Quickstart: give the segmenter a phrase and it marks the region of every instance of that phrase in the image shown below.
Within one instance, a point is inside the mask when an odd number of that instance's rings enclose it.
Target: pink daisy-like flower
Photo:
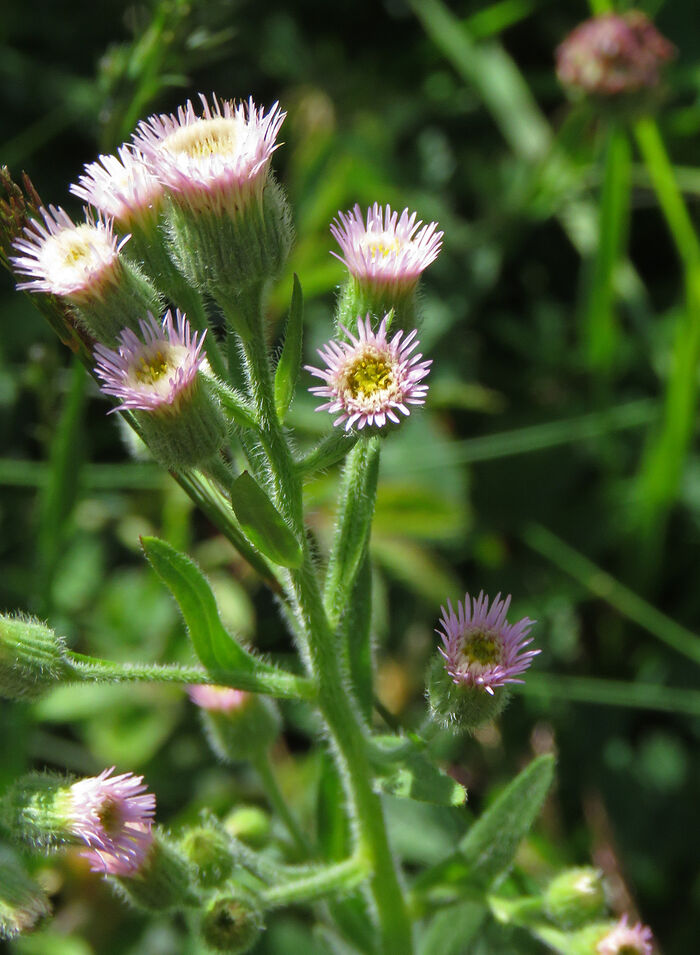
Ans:
[[[233,688],[214,685],[199,684],[187,686],[187,691],[191,701],[204,710],[228,713],[240,709],[249,701],[251,694],[245,691]]]
[[[621,918],[619,923],[601,939],[596,948],[597,955],[651,955],[653,938],[651,929],[640,922],[633,926],[628,925],[626,913]]]
[[[177,412],[180,400],[189,393],[196,380],[197,374],[205,359],[202,349],[206,333],[193,333],[184,314],[177,309],[175,322],[169,309],[160,325],[150,312],[146,319],[139,322],[143,341],[130,328],[121,331],[118,352],[98,344],[94,350],[98,361],[95,370],[104,383],[100,388],[104,393],[121,399],[121,404],[113,410],[132,409],[155,411]]]
[[[444,646],[438,649],[446,661],[446,669],[455,684],[482,686],[492,696],[495,688],[508,683],[522,683],[517,677],[527,669],[539,650],[523,651],[533,640],[527,635],[535,622],[526,617],[512,625],[507,623],[506,617],[511,601],[510,595],[504,599],[498,594],[489,608],[489,600],[482,590],[476,600],[466,593],[464,603],[460,601],[456,613],[448,600],[447,609],[442,607],[441,630],[435,630],[442,638]]]
[[[124,227],[131,228],[134,223],[155,224],[164,198],[164,186],[154,175],[142,154],[127,145],[122,145],[118,150],[118,155],[100,155],[99,160],[85,166],[84,173],[76,184],[70,185],[70,192]]]
[[[134,138],[135,145],[148,159],[156,175],[177,198],[196,209],[207,208],[221,212],[235,210],[263,187],[273,151],[277,148],[276,138],[286,114],[275,104],[266,114],[263,108],[256,107],[252,99],[244,104],[212,97],[213,105],[201,93],[202,115],[197,115],[191,100],[175,114],[155,115],[140,123]]]
[[[142,777],[129,773],[113,776],[114,766],[95,777],[85,778],[73,784],[67,792],[66,814],[69,820],[66,828],[89,848],[81,851],[81,855],[90,861],[92,870],[114,875],[128,876],[135,873],[141,865],[151,845],[153,837],[151,830],[156,804],[154,794],[148,793]]]
[[[30,280],[18,283],[17,288],[57,295],[78,304],[89,299],[100,298],[106,285],[117,282],[121,275],[122,266],[118,254],[130,236],[119,239],[114,235],[111,219],[98,216],[95,220],[86,212],[86,222],[76,225],[62,208],[51,206],[39,210],[44,223],[34,220],[24,229],[25,237],[16,239],[13,244],[15,249],[22,254],[11,258],[14,269]]]
[[[367,426],[383,427],[389,420],[397,425],[400,421],[396,411],[408,416],[410,412],[408,405],[423,405],[429,386],[420,383],[428,374],[432,360],[422,360],[422,354],[411,354],[419,344],[415,330],[406,336],[400,331],[389,341],[387,337],[387,315],[383,318],[376,333],[372,330],[370,316],[357,319],[358,337],[343,329],[351,341],[331,341],[317,351],[328,367],[321,370],[312,366],[305,366],[310,373],[324,381],[324,385],[308,389],[316,396],[329,399],[315,410],[341,414],[333,425],[344,423],[346,431],[356,425],[359,430]]]
[[[409,215],[408,207],[400,215],[388,205],[383,209],[377,202],[367,212],[365,222],[359,204],[346,213],[339,212],[330,229],[343,254],[331,253],[346,265],[351,274],[359,281],[379,285],[414,285],[421,274],[437,257],[441,249],[443,233],[436,222],[423,226],[415,211]]]

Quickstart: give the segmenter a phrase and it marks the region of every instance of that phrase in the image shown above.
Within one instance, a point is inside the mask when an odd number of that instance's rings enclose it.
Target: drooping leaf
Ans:
[[[390,735],[374,738],[376,756],[373,760],[376,774],[375,785],[385,794],[441,805],[459,807],[465,803],[467,794],[464,787],[434,765],[431,761],[419,748],[409,740]],[[401,756],[397,759],[392,759],[392,750],[401,750]],[[385,755],[383,760],[379,754]]]
[[[294,273],[292,298],[285,333],[283,349],[275,373],[274,389],[276,410],[280,421],[283,421],[292,400],[302,361],[303,299],[303,295],[298,276]]]
[[[519,844],[529,831],[540,811],[553,780],[555,763],[552,755],[546,754],[537,758],[516,777],[471,827],[459,845],[459,851],[469,868],[470,881],[486,886],[492,884],[506,873],[511,866]]]
[[[221,623],[215,598],[209,585],[204,576],[193,561],[173,548],[164,541],[154,537],[143,537],[141,541],[144,552],[152,567],[174,596],[183,614],[195,651],[201,662],[210,671],[238,670],[250,672],[256,669],[257,664],[253,657],[235,641]]]
[[[245,470],[234,482],[231,491],[231,500],[233,509],[246,535],[259,551],[271,560],[282,566],[293,568],[299,567],[302,561],[302,552],[300,544],[265,492]]]

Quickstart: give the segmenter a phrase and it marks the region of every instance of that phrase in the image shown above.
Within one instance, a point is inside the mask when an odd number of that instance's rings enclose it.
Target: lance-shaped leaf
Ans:
[[[442,955],[461,955],[470,950],[470,944],[474,939],[487,915],[487,911],[484,905],[478,901],[467,900],[439,911],[435,914],[420,938],[418,950],[420,955],[433,955],[438,952]]]
[[[231,503],[237,518],[246,535],[253,545],[264,555],[279,565],[292,568],[300,567],[303,557],[300,544],[265,492],[245,470],[233,483],[231,491]]]
[[[487,886],[504,876],[512,864],[519,844],[529,831],[540,811],[553,780],[555,763],[552,755],[546,754],[536,759],[515,778],[472,826],[460,843],[459,850],[469,869],[470,881]]]
[[[409,740],[390,735],[373,738],[374,747],[371,756],[376,775],[375,786],[384,793],[391,795],[439,805],[459,807],[465,803],[467,794],[464,787],[433,764],[417,745],[413,744]],[[394,750],[401,755],[395,759]]]
[[[194,562],[162,540],[154,537],[143,537],[141,541],[145,554],[151,565],[174,596],[182,612],[196,653],[203,665],[210,671],[222,671],[233,670],[250,672],[260,667],[259,662],[233,639],[221,622],[215,598],[206,579]]]
[[[274,386],[275,404],[278,417],[283,421],[292,400],[302,361],[303,299],[302,291],[298,276],[294,274],[291,304],[285,331],[283,350],[276,368]]]

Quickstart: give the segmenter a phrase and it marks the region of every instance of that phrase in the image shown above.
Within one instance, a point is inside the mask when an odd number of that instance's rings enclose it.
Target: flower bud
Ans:
[[[208,741],[215,754],[225,762],[251,759],[268,748],[279,735],[281,724],[279,713],[273,702],[256,694],[230,688],[207,685],[196,685],[188,688],[189,697],[201,710],[203,724]]]
[[[280,274],[291,244],[291,221],[284,194],[269,174],[270,161],[285,114],[276,105],[266,114],[250,100],[247,104],[213,100],[213,106],[202,96],[202,116],[197,115],[191,100],[177,114],[154,116],[141,123],[134,138],[136,147],[146,156],[158,178],[166,185],[170,198],[167,213],[173,257],[188,280],[214,297],[230,299],[250,287],[259,285]]]
[[[223,952],[229,955],[241,955],[251,949],[259,937],[264,927],[262,911],[254,895],[249,891],[240,886],[234,886],[212,898],[201,919],[201,934],[206,945],[217,952]]]
[[[202,466],[219,451],[226,433],[226,426],[220,407],[213,394],[210,380],[200,371],[205,361],[203,350],[204,335],[193,334],[185,316],[177,309],[174,322],[171,311],[167,312],[161,325],[151,315],[140,321],[140,340],[129,328],[121,332],[119,351],[114,351],[98,345],[95,351],[97,361],[96,372],[103,382],[101,388],[104,393],[120,398],[122,403],[115,410],[127,410],[133,413],[142,437],[156,459],[167,468],[184,468]]]
[[[136,907],[149,912],[177,911],[184,907],[199,904],[194,887],[195,880],[193,871],[187,859],[171,840],[160,831],[153,831],[150,849],[138,871],[129,878],[117,877],[111,880],[112,884],[124,898]]]
[[[50,904],[44,891],[26,874],[15,855],[5,848],[0,846],[0,939],[11,939],[33,929],[38,921],[50,913]]]
[[[587,98],[600,106],[618,108],[625,112],[645,111],[653,106],[661,85],[662,68],[676,55],[673,45],[660,34],[645,14],[639,11],[629,11],[621,14],[606,14],[589,19],[573,30],[557,48],[557,74],[560,81],[574,97]]]
[[[242,805],[234,809],[224,820],[224,827],[231,835],[252,848],[257,849],[263,848],[268,843],[271,831],[270,816],[259,807],[252,805]]]
[[[233,870],[234,862],[229,841],[221,831],[213,826],[202,826],[190,829],[180,841],[180,848],[194,868],[199,884],[206,888],[212,888],[219,885],[230,876]]]
[[[652,955],[652,934],[649,928],[639,923],[633,926],[628,924],[626,915],[623,915],[619,922],[598,922],[584,927],[567,937],[567,951],[572,955]]]
[[[0,696],[11,699],[34,700],[39,698],[68,674],[69,666],[65,657],[66,649],[63,641],[47,626],[34,619],[17,616],[0,615]]]
[[[331,227],[331,232],[341,248],[342,255],[331,253],[348,267],[349,278],[341,290],[337,311],[338,327],[354,325],[357,315],[371,314],[376,326],[384,315],[393,311],[392,331],[409,331],[417,326],[416,290],[421,273],[437,258],[441,248],[443,233],[437,230],[436,221],[424,226],[415,213],[404,209],[400,216],[388,205],[384,209],[376,202],[367,212],[365,222],[359,204],[346,213],[339,212]]]
[[[474,600],[466,593],[464,603],[458,602],[456,613],[449,600],[440,623],[444,629],[435,631],[442,637],[443,646],[438,650],[444,660],[435,659],[431,666],[428,682],[428,696],[434,720],[456,731],[471,731],[500,714],[508,699],[506,684],[522,682],[519,675],[525,671],[540,650],[525,650],[532,640],[528,633],[534,622],[526,617],[511,626],[506,619],[511,597],[502,600],[499,593],[490,605],[488,598],[482,592]]]
[[[545,890],[544,897],[545,909],[550,919],[562,928],[567,930],[579,928],[586,923],[604,917],[607,907],[603,880],[600,871],[590,867],[581,867],[567,870],[552,879]]]

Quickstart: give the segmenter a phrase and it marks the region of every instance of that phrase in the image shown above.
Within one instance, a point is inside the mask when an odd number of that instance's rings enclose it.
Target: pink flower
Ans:
[[[106,285],[115,283],[121,278],[122,270],[119,252],[130,236],[118,240],[113,232],[112,221],[100,216],[94,220],[87,212],[85,223],[76,225],[61,207],[50,206],[39,210],[44,223],[35,220],[24,229],[25,237],[14,240],[14,248],[22,254],[11,258],[14,270],[29,277],[29,281],[18,283],[17,288],[57,295],[77,304],[92,299],[101,298]]]
[[[365,284],[414,286],[422,273],[437,257],[441,249],[443,232],[437,230],[436,221],[424,226],[414,211],[411,215],[406,207],[400,216],[387,205],[384,210],[377,202],[367,212],[365,223],[359,204],[346,213],[339,212],[330,229],[343,254],[331,253],[344,263],[353,277]]]
[[[251,693],[233,688],[214,685],[200,684],[188,686],[187,691],[190,698],[198,707],[208,711],[215,711],[227,713],[242,708],[249,701]]]
[[[446,609],[442,607],[441,630],[436,631],[442,638],[444,646],[439,649],[446,662],[446,670],[456,684],[481,686],[493,696],[493,688],[509,683],[522,683],[517,677],[529,667],[532,659],[540,650],[523,651],[533,640],[527,635],[535,622],[526,617],[512,625],[507,623],[506,617],[511,600],[510,594],[504,601],[497,595],[490,607],[488,598],[482,591],[475,600],[466,593],[464,603],[459,602],[456,614],[449,600]]]
[[[627,924],[627,915],[625,914],[614,928],[601,939],[596,948],[597,955],[651,955],[653,938],[651,929],[640,922],[633,926]]]
[[[343,327],[350,341],[332,341],[317,351],[328,367],[324,369],[305,366],[311,374],[323,380],[326,384],[309,389],[316,396],[329,399],[316,409],[340,414],[333,425],[344,423],[346,431],[356,425],[359,430],[367,426],[381,428],[389,421],[397,424],[401,421],[396,412],[408,416],[410,412],[408,405],[423,405],[428,386],[420,383],[429,372],[431,360],[422,360],[422,354],[410,355],[419,344],[415,330],[405,337],[403,331],[399,331],[391,340],[387,340],[387,315],[383,318],[376,333],[372,331],[369,314],[364,321],[359,317],[357,323],[358,333],[357,338]]]
[[[198,210],[204,208],[223,213],[233,213],[253,196],[261,194],[272,154],[277,147],[276,138],[286,114],[275,103],[267,114],[250,99],[246,104],[212,98],[212,106],[201,93],[202,115],[198,115],[190,100],[174,114],[155,115],[140,123],[134,138],[135,145],[148,159],[156,176],[171,192],[175,200]]]
[[[151,314],[139,323],[143,342],[129,328],[121,331],[118,352],[98,344],[94,351],[98,361],[95,371],[102,380],[101,390],[106,394],[120,398],[122,402],[115,410],[134,409],[153,411],[177,412],[180,400],[189,394],[196,381],[198,371],[206,359],[202,351],[206,331],[200,336],[192,332],[184,314],[177,309],[175,322],[169,309],[160,325]]]
[[[99,161],[86,165],[78,183],[70,186],[70,192],[129,230],[135,222],[155,225],[164,199],[164,188],[161,182],[155,177],[143,156],[136,150],[124,144],[118,150],[118,155],[100,155]]]
[[[147,792],[142,777],[127,773],[116,776],[110,775],[115,771],[113,766],[96,777],[85,778],[73,784],[68,791],[67,801],[68,830],[89,847],[80,854],[89,860],[93,871],[100,871],[106,874],[127,876],[135,873],[141,866],[152,842],[151,826],[155,811],[155,796]]]

